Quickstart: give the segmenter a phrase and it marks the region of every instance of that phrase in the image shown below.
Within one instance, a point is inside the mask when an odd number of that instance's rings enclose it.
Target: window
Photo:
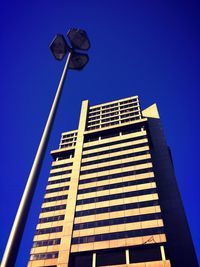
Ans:
[[[126,143],[139,140],[142,139],[146,138],[145,137],[143,134],[142,136],[134,137],[126,139],[115,141],[102,144],[95,145],[93,146],[85,147],[84,146],[83,151],[94,149],[103,147],[110,146],[118,144]]]
[[[109,113],[120,110],[118,108],[118,107],[114,108],[108,109],[102,111],[102,114]]]
[[[56,239],[53,239],[38,241],[33,242],[33,247],[37,247],[46,246],[56,245],[60,244],[61,240],[60,238]]]
[[[133,263],[144,262],[151,261],[155,261],[162,260],[161,256],[160,247],[157,245],[147,245],[140,247],[136,248],[132,248],[129,250],[130,258],[130,262]]]
[[[104,151],[94,152],[96,153],[84,154],[83,153],[82,158],[86,158],[98,156],[108,154],[117,152],[126,150],[133,149],[141,147],[148,146],[148,142],[145,141],[146,139],[144,138],[144,143],[137,144],[133,145],[129,145],[124,147],[121,147],[113,149],[108,149]]]
[[[60,148],[62,148],[74,146],[76,145],[76,142],[72,143],[60,145]]]
[[[54,158],[55,159],[58,161],[58,160],[62,160],[72,158],[74,157],[74,150],[72,151],[65,151],[59,152],[54,155],[52,155]]]
[[[72,170],[65,170],[67,171],[63,171],[52,173],[50,173],[49,177],[52,177],[62,175],[67,174],[72,172]]]
[[[108,162],[121,159],[127,158],[134,157],[142,155],[145,155],[149,153],[150,152],[146,150],[144,151],[143,151],[132,153],[121,155],[119,156],[109,157],[101,159],[90,161],[85,162],[81,163],[81,166],[86,166],[95,164],[99,163]],[[124,150],[122,149],[121,149],[122,151]]]
[[[50,207],[43,208],[41,209],[41,213],[49,212],[53,211],[58,210],[66,209],[66,205],[59,205]]]
[[[95,111],[99,111],[100,109],[100,107],[95,107],[97,108],[90,107],[90,111],[92,112]]]
[[[93,110],[89,111],[89,117],[96,116],[96,115],[100,115],[100,111],[94,112],[92,111]]]
[[[120,188],[124,187],[137,185],[141,184],[150,183],[154,182],[156,180],[153,178],[147,178],[143,179],[135,180],[130,181],[117,183],[104,185],[100,186],[97,186],[84,189],[79,189],[78,192],[79,195],[82,194],[94,192],[106,190],[112,190],[110,189]]]
[[[103,171],[115,169],[119,168],[123,168],[127,167],[141,164],[150,163],[151,161],[151,159],[145,159],[143,160],[139,160],[130,162],[122,163],[114,165],[113,165],[102,167],[92,169],[84,170],[80,171],[80,174],[83,175],[97,172],[101,172]]]
[[[99,120],[100,118],[100,116],[95,116],[91,117],[88,117],[88,120],[89,122],[95,120]]]
[[[162,227],[157,227],[155,228],[139,229],[135,230],[119,232],[110,233],[95,235],[88,236],[76,237],[72,239],[72,244],[76,244],[89,243],[91,239],[92,237],[94,241],[92,242],[97,242],[107,240],[113,240],[127,238],[136,237],[153,235],[160,234],[164,233],[164,228]]]
[[[48,181],[48,185],[54,184],[67,182],[71,180],[70,179],[68,176],[68,178],[64,178],[51,181]]]
[[[49,233],[62,232],[63,228],[62,226],[57,226],[59,227],[54,227],[41,229],[37,229],[36,231],[36,235],[49,234]]]
[[[127,113],[123,115],[121,115],[121,118],[125,118],[135,116],[140,115],[139,112],[134,112],[132,113]]]
[[[78,230],[91,228],[108,226],[122,224],[132,223],[136,222],[152,220],[156,220],[161,219],[161,213],[153,213],[151,214],[147,214],[131,216],[126,217],[109,219],[103,220],[94,221],[90,222],[75,224],[74,226],[74,230]]]
[[[70,262],[69,267],[92,267],[92,253],[90,252],[84,252],[82,253],[70,253]]]
[[[138,100],[138,98],[135,98],[131,99],[123,101],[120,102],[120,105],[123,105],[135,102],[139,101]]]
[[[70,163],[66,163],[58,165],[51,166],[53,167],[51,168],[52,170],[55,169],[62,168],[70,166],[74,165],[73,164],[71,161]]]
[[[145,173],[151,172],[153,171],[151,167],[148,168],[135,170],[134,171],[122,172],[114,174],[102,176],[95,177],[86,179],[82,179],[82,176],[80,181],[79,179],[79,184],[84,184],[98,181],[107,180],[115,178],[123,177],[128,176],[140,174]]]
[[[57,221],[64,220],[64,217],[66,216],[62,215],[57,215],[59,216],[54,216],[42,218],[40,218],[38,223],[43,223]]]
[[[100,214],[105,213],[118,211],[134,209],[146,207],[152,206],[156,206],[159,205],[158,200],[150,200],[152,201],[136,202],[137,203],[124,204],[113,206],[105,207],[101,208],[89,209],[91,210],[76,211],[75,214],[76,217],[87,216],[96,214]]]
[[[125,251],[123,250],[118,250],[112,251],[113,250],[109,251],[97,252],[96,261],[97,259],[97,267],[102,266],[108,266],[115,265],[126,264]]]
[[[58,258],[58,252],[51,252],[47,253],[43,253],[33,254],[30,256],[30,261],[35,260],[40,260],[47,259]]]
[[[63,186],[61,187],[49,189],[46,190],[46,193],[51,193],[55,192],[64,191],[69,189],[69,186]]]
[[[44,203],[51,202],[60,200],[64,200],[68,198],[68,195],[60,195],[62,196],[57,196],[48,198],[44,198],[43,204]]]
[[[154,194],[157,193],[156,188],[151,188],[149,189],[139,190],[135,191],[120,193],[110,195],[95,197],[83,199],[77,200],[77,205],[82,205],[91,203],[100,202],[111,200],[123,198],[125,198],[144,195],[150,194]]]
[[[121,114],[127,113],[135,111],[139,111],[138,108],[139,107],[134,107],[136,108],[132,108],[121,110],[120,113]]]
[[[122,123],[131,122],[129,121],[138,120],[141,118],[138,116],[137,117],[133,117],[128,119],[125,119],[121,120]]]
[[[102,120],[102,123],[110,121],[117,120],[119,119],[119,116],[117,116],[108,118]]]

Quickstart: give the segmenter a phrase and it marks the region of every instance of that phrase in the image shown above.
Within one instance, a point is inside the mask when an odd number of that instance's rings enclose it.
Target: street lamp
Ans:
[[[72,47],[68,45],[63,35],[57,34],[50,45],[50,49],[54,56],[58,60],[62,60],[65,56],[67,52],[68,54],[61,77],[56,93],[44,130],[41,139],[29,176],[27,182],[17,213],[15,218],[1,263],[1,267],[13,267],[15,264],[19,248],[30,207],[36,186],[42,163],[52,127],[56,113],[59,101],[61,96],[62,90],[68,69],[80,70],[84,68],[87,63],[89,59],[88,55],[84,53],[81,53],[75,50],[88,50],[90,47],[90,43],[87,34],[84,30],[72,28],[68,31],[67,35],[69,39],[70,43]]]

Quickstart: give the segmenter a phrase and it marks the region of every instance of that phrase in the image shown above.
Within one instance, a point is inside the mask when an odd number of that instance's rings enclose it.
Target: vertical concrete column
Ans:
[[[93,253],[92,263],[92,267],[96,267],[96,253]]]
[[[82,102],[82,105],[80,117],[78,131],[77,136],[77,140],[75,149],[75,153],[73,162],[73,166],[71,176],[71,180],[69,186],[69,190],[65,218],[63,228],[63,233],[60,246],[58,262],[57,267],[68,267],[69,262],[69,258],[71,246],[71,242],[73,230],[73,226],[75,213],[77,194],[80,173],[82,153],[84,138],[84,134],[86,126],[87,115],[88,109],[88,102],[87,100]]]
[[[125,253],[126,257],[126,264],[130,264],[130,260],[129,249],[126,249]]]
[[[161,255],[162,261],[165,261],[166,259],[164,246],[160,246]]]

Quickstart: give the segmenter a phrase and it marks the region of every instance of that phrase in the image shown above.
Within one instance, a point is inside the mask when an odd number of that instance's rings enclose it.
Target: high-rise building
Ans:
[[[51,151],[53,161],[34,239],[28,267],[98,267],[102,266],[125,267],[197,267],[198,265],[190,233],[176,182],[170,150],[165,141],[157,108],[155,104],[141,111],[138,98],[135,96],[90,107],[88,101],[83,101],[78,129],[63,133],[58,149]]]

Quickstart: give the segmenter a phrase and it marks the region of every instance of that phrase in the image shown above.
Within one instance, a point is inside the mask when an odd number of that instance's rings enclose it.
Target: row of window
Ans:
[[[158,200],[153,200],[149,201],[139,202],[134,203],[124,204],[113,206],[104,207],[100,208],[90,209],[91,210],[76,211],[75,216],[77,217],[88,216],[98,214],[113,212],[127,210],[142,208],[146,207],[155,206],[159,205],[159,204]]]
[[[48,185],[57,184],[58,183],[62,183],[70,181],[70,180],[69,176],[68,178],[64,178],[51,181],[48,181]]]
[[[138,105],[138,103],[137,98],[132,99],[128,100],[115,103],[102,106],[94,108],[91,107],[90,110],[90,112],[96,111],[100,111],[102,108],[102,110],[109,109],[114,107],[118,107],[120,104],[120,108],[125,108],[128,104],[128,106],[130,105],[131,106]]]
[[[119,124],[119,121],[115,121],[113,122],[102,124],[95,124],[97,125],[90,127],[92,126],[88,125],[89,126],[88,130],[92,130],[99,129],[101,126],[101,128],[108,127],[110,126]]]
[[[74,158],[74,148],[73,150],[67,151],[62,151],[62,153],[59,153],[57,157],[54,159],[59,160],[70,159]]]
[[[125,110],[129,108],[132,109],[135,107],[139,108],[138,107],[138,103],[136,101],[136,103],[120,106],[120,108],[118,107],[114,107],[107,109],[105,109],[105,111],[102,107],[103,110],[101,111],[100,112],[100,108],[92,110],[89,111],[89,117],[98,115],[103,114],[108,114],[108,115],[112,113],[112,112],[119,111],[123,112]]]
[[[135,111],[137,110],[139,113],[139,111],[138,107],[134,107],[136,108],[132,108],[120,110],[120,112],[121,114],[134,112]]]
[[[39,223],[44,223],[57,221],[64,220],[64,217],[66,216],[62,215],[57,215],[59,216],[54,216],[42,218],[40,218],[38,223],[41,224]]]
[[[64,134],[62,135],[62,139],[67,138],[68,138],[72,137],[77,136],[77,132],[73,132],[75,133],[68,134]]]
[[[64,148],[74,146],[76,145],[76,142],[72,142],[74,143],[65,144],[61,144],[60,147],[60,148]]]
[[[117,132],[113,132],[108,134],[100,134],[102,135],[98,137],[101,137],[102,141],[103,139],[112,138],[120,135],[120,133],[118,130]]]
[[[130,153],[122,155],[110,157],[100,159],[86,162],[83,162],[82,161],[81,166],[86,166],[90,165],[97,164],[105,162],[108,162],[121,159],[127,158],[134,157],[142,155],[145,155],[149,153],[149,151],[145,150],[147,151],[142,151]],[[123,151],[122,149],[121,151]]]
[[[112,125],[116,125],[120,123],[119,121],[113,121],[115,122],[106,123],[101,125],[101,127],[107,127]]]
[[[111,133],[107,133],[101,134],[103,133],[96,135],[98,134],[93,135],[89,135],[85,136],[84,143],[96,141],[105,139],[114,137],[119,136],[122,134],[123,135],[132,133],[141,132],[141,126],[139,126],[129,129],[121,130],[121,129],[117,131],[113,132],[113,130]],[[143,127],[142,129],[144,130]]]
[[[75,139],[73,138],[63,139],[63,137],[61,141],[62,143],[62,144],[66,142],[67,143],[71,142]]]
[[[105,109],[113,107],[117,107],[118,105],[118,103],[112,103],[114,104],[110,104],[100,107],[103,109]]]
[[[134,99],[127,100],[120,102],[120,105],[129,104],[130,103],[137,102],[137,98],[132,98]]]
[[[62,171],[54,173],[50,173],[49,177],[52,177],[61,175],[68,174],[72,172],[72,170],[64,170],[66,171]]]
[[[110,104],[102,106],[96,107],[97,108],[90,107],[90,112],[93,111],[91,112],[96,111],[100,111],[101,109],[105,109],[113,107],[118,107],[118,102],[116,103]]]
[[[88,117],[88,122],[95,120],[96,120],[100,119],[100,115],[96,115],[98,116],[91,116],[93,117],[89,116]],[[117,113],[118,115],[118,112]],[[92,115],[93,115],[93,114],[92,113]]]
[[[92,121],[91,119],[88,123],[88,126],[98,124],[112,121],[121,119],[133,116],[140,115],[139,112],[134,112],[130,113],[126,113],[122,115],[121,114],[119,118],[119,114],[118,116],[108,117],[104,119],[103,120],[102,118],[100,122],[100,118],[98,115],[98,117],[94,117]],[[94,118],[98,119],[99,120],[94,120]]]
[[[90,107],[89,110],[91,112],[95,111],[99,111],[100,109],[100,107],[95,107],[97,108]]]
[[[63,186],[61,187],[49,189],[46,190],[46,194],[49,193],[57,192],[62,191],[68,190],[69,188],[69,186]]]
[[[50,252],[46,253],[42,253],[32,254],[30,257],[30,261],[35,260],[40,260],[49,259],[58,258],[58,252]]]
[[[43,202],[45,203],[50,202],[61,200],[64,200],[68,198],[68,195],[60,195],[62,196],[57,196],[48,198],[44,198]]]
[[[77,205],[82,205],[87,204],[100,202],[112,200],[117,199],[132,197],[157,193],[156,188],[152,188],[148,189],[140,190],[130,192],[126,192],[114,194],[110,195],[94,197],[90,198],[77,200]]]
[[[148,146],[148,142],[144,142],[145,143],[136,144],[123,147],[116,148],[112,149],[108,149],[104,151],[101,151],[93,153],[82,155],[82,158],[87,158],[97,156],[109,154],[122,151],[127,150],[134,149],[146,146]],[[146,139],[147,138],[143,138],[144,140],[145,141]]]
[[[164,228],[162,227],[158,227],[156,228],[140,229],[136,230],[126,231],[120,232],[110,233],[95,235],[88,236],[78,237],[72,239],[72,244],[79,244],[86,243],[103,241],[108,240],[122,239],[127,238],[136,237],[153,235],[160,234],[164,233]]]
[[[94,111],[96,112],[91,111],[93,112],[89,111],[89,117],[93,116],[100,115],[100,111]]]
[[[96,121],[88,122],[87,126],[88,125],[89,126],[97,124],[100,124],[100,120],[98,120]]]
[[[141,164],[150,163],[151,161],[151,159],[145,159],[143,160],[139,160],[131,162],[122,163],[108,166],[102,167],[86,170],[84,170],[80,171],[80,174],[83,175],[92,173],[105,171],[110,170],[121,168],[123,168],[137,165]]]
[[[126,257],[127,251],[129,255],[129,260],[130,264],[135,263],[134,266],[146,266],[150,264],[144,264],[144,262],[161,261],[162,259],[161,255],[160,246],[159,244],[147,244],[149,245],[144,245],[122,248],[118,248],[95,251],[96,253],[96,265],[94,265],[98,267],[103,266],[125,266],[127,262]],[[92,252],[94,251],[90,251],[88,252],[84,252],[72,253],[70,256],[70,267],[78,267],[82,266],[87,267],[91,267],[92,265],[93,260],[93,256]],[[152,263],[151,266],[156,265],[158,265]],[[138,264],[141,263],[143,264]]]
[[[78,192],[79,195],[82,194],[88,193],[101,191],[106,190],[110,190],[112,189],[125,187],[129,186],[140,185],[142,184],[154,182],[156,180],[153,178],[147,178],[143,179],[135,180],[130,181],[117,183],[113,184],[108,184],[94,187],[83,189],[79,189]]]
[[[100,108],[92,110],[89,111],[89,116],[96,115],[94,116],[99,115],[102,113],[102,114],[106,113],[110,113],[116,111],[120,110],[119,109],[119,107],[115,107],[117,108],[112,108],[100,111]]]
[[[141,114],[138,112],[133,112],[131,113],[126,113],[123,115],[121,115],[121,118],[125,118],[134,116],[139,115]]]
[[[116,111],[112,113],[108,113],[100,116],[102,117],[100,118],[104,118],[112,116],[119,115],[119,111]]]
[[[75,138],[63,139],[61,139],[61,144],[65,144],[73,142],[77,140],[77,137],[73,137]]]
[[[119,136],[120,136],[120,132],[117,131],[117,132],[101,135],[91,135],[85,136],[84,143],[90,142],[97,141],[105,139],[114,137]]]
[[[61,241],[61,239],[59,238],[55,239],[53,239],[45,240],[37,241],[33,242],[33,248],[37,247],[46,246],[59,245]]]
[[[83,151],[87,151],[88,150],[100,148],[110,146],[116,145],[124,143],[126,143],[139,140],[143,139],[146,137],[143,135],[141,136],[133,137],[121,140],[114,141],[106,143],[94,145],[93,146],[85,147],[84,146]]]
[[[73,162],[69,162],[71,163],[66,163],[58,165],[55,165],[51,167],[52,171],[54,169],[67,167],[70,166],[74,165],[73,164]]]
[[[117,106],[115,107],[111,107],[107,109],[103,109],[102,112],[102,114],[114,112],[112,111],[118,111],[119,109],[119,107]]]
[[[138,106],[138,104],[136,101],[135,103],[123,105],[124,106],[120,106],[120,109],[125,109],[130,107],[131,108],[134,106]]]
[[[128,118],[130,119],[125,119],[121,120],[121,123],[126,123],[132,121],[141,119],[140,118],[140,116],[135,116],[137,117]]]
[[[137,102],[133,104],[124,105],[119,107],[114,107],[104,110],[104,108],[101,112],[100,109],[100,108],[92,110],[89,111],[89,118],[91,118],[93,116],[100,116],[102,114],[106,114],[101,116],[108,116],[113,115],[113,112],[119,112],[121,113],[126,112],[130,112],[134,110],[137,110],[139,106],[138,106]]]
[[[41,209],[41,213],[49,212],[53,211],[66,209],[66,204],[62,204],[64,205],[60,205],[49,207],[43,208]]]
[[[152,172],[152,168],[146,168],[144,169],[135,170],[131,171],[123,172],[107,175],[95,177],[90,178],[86,179],[83,179],[79,180],[79,184],[83,184],[95,182],[117,178],[129,176],[134,175],[147,173]]]
[[[63,226],[58,226],[54,227],[41,229],[37,229],[36,232],[35,236],[36,235],[49,234],[51,233],[62,232],[63,228]]]
[[[75,224],[74,226],[74,230],[78,230],[92,228],[108,226],[116,225],[121,224],[125,224],[129,223],[146,221],[151,220],[156,220],[161,219],[161,213],[154,213],[150,214],[146,214],[142,215],[130,216],[126,217],[109,219],[83,223]]]
[[[101,120],[101,123],[112,121],[117,120],[119,120],[119,116],[116,116],[107,118]]]
[[[134,115],[137,115],[139,111],[138,108],[139,107],[134,107],[136,108],[131,108],[118,111],[117,111],[110,113],[103,114],[100,116],[100,114],[96,116],[93,115],[95,114],[90,114],[92,115],[88,117],[88,122],[90,122],[96,120],[100,120],[100,117],[102,118],[113,117],[116,115],[129,114],[133,113],[134,111],[138,111],[137,114]]]

